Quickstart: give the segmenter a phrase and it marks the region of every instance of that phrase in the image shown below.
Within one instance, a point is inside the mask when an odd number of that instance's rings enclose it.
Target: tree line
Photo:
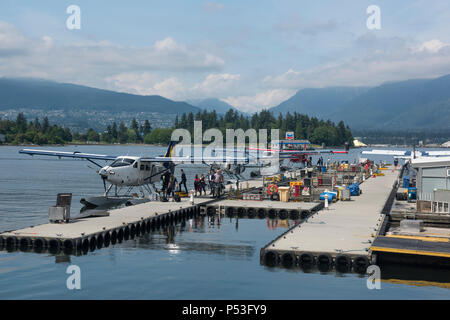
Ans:
[[[123,122],[109,124],[104,132],[98,132],[91,128],[84,133],[74,132],[67,128],[50,123],[46,116],[41,123],[38,118],[28,122],[23,113],[19,113],[16,120],[0,120],[0,134],[4,135],[3,143],[14,144],[36,144],[40,145],[48,144],[83,143],[117,143],[121,144],[130,143],[143,143],[147,144],[166,143],[170,141],[172,131],[177,128],[186,128],[193,134],[194,120],[201,120],[203,130],[214,128],[221,130],[225,138],[226,129],[240,129],[246,130],[250,128],[260,129],[280,129],[280,138],[282,139],[287,131],[293,131],[296,139],[306,139],[315,144],[324,144],[328,146],[342,146],[347,142],[352,145],[353,137],[349,127],[340,121],[337,125],[330,121],[325,121],[302,114],[295,113],[279,114],[277,118],[270,112],[265,110],[255,113],[249,117],[231,109],[226,114],[220,115],[213,111],[206,111],[195,113],[184,113],[180,117],[176,116],[174,126],[170,128],[152,128],[150,123],[147,119],[141,126],[134,118],[129,127]],[[268,134],[270,140],[270,130]]]
[[[32,121],[27,121],[23,113],[19,113],[15,121],[6,119],[0,119],[0,135],[4,135],[0,139],[0,143],[9,144],[36,144],[40,145],[49,144],[82,143],[158,143],[162,140],[160,136],[161,131],[166,132],[166,129],[152,129],[150,122],[146,119],[143,125],[139,125],[135,118],[133,119],[130,127],[128,127],[122,122],[118,125],[114,121],[112,125],[108,125],[104,132],[98,132],[91,128],[83,133],[73,132],[68,128],[53,124],[50,124],[47,116],[41,121],[37,118]],[[170,133],[168,138],[170,141]]]
[[[240,128],[245,131],[250,128],[257,129],[280,129],[280,139],[283,139],[287,131],[294,132],[295,139],[306,139],[315,144],[324,144],[328,146],[342,146],[347,142],[351,147],[353,144],[353,137],[350,128],[340,121],[337,125],[329,120],[327,121],[322,120],[302,114],[289,112],[284,115],[280,113],[277,118],[267,110],[255,113],[250,118],[240,113],[231,109],[224,115],[218,115],[214,110],[210,112],[206,111],[199,112],[195,114],[191,113],[186,113],[176,117],[174,127],[188,129],[193,135],[193,130],[194,120],[202,120],[202,129],[217,128],[225,135],[226,129],[235,129]]]

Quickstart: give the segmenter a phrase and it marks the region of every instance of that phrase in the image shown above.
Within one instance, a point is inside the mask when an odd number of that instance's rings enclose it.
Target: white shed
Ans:
[[[420,158],[411,160],[411,166],[417,170],[416,182],[417,190],[417,195],[419,200],[444,201],[450,202],[450,157],[422,157]]]

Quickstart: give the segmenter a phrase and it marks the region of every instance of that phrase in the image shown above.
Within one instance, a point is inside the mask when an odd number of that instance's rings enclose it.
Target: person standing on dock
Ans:
[[[184,186],[186,194],[187,193],[188,193],[187,187],[186,184],[187,179],[183,169],[179,170],[181,171],[181,181],[179,185],[179,191],[181,191],[181,186]]]
[[[210,190],[210,195],[213,195],[214,197],[214,184],[215,176],[213,170],[210,170],[208,177],[208,181]]]
[[[168,170],[161,176],[162,182],[162,190],[164,195],[165,195],[167,190],[170,179],[170,173]]]
[[[195,175],[194,183],[195,195],[196,197],[197,195],[197,194],[199,191],[201,196],[200,181],[200,180],[198,176],[199,175]]]
[[[224,186],[223,187],[224,178],[220,169],[218,169],[215,174],[215,178],[214,182],[215,188],[214,196],[219,197],[220,197],[221,191]]]
[[[205,195],[206,195],[206,184],[205,177],[202,173],[200,176],[200,192],[202,192],[202,190]]]
[[[168,186],[167,189],[167,197],[173,196],[177,181],[174,175],[172,174],[171,173],[169,180]]]

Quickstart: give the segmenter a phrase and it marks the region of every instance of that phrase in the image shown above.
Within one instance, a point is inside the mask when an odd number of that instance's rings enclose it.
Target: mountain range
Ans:
[[[269,109],[276,117],[279,113],[296,112],[335,122],[342,120],[353,129],[409,130],[414,129],[435,129],[450,130],[450,74],[435,79],[419,79],[385,83],[374,87],[343,87],[307,88],[299,90],[295,95],[280,104]],[[79,85],[35,79],[15,78],[0,78],[0,110],[23,108],[49,110],[82,110],[123,113],[150,112],[166,115],[173,115],[191,112],[196,113],[202,110],[215,110],[219,114],[224,114],[230,109],[240,111],[227,103],[214,98],[184,102],[175,101],[156,95],[143,96],[100,89]]]
[[[115,112],[121,112],[125,111],[134,112],[153,112],[169,114],[178,114],[186,112],[198,112],[200,109],[185,102],[181,102],[173,101],[157,95],[151,95],[147,96],[124,93],[94,88],[85,86],[66,83],[61,83],[45,80],[36,79],[18,78],[13,79],[5,78],[0,78],[0,110],[19,108],[28,108],[49,110],[54,109],[69,110],[67,109],[94,110],[101,110]]]
[[[327,120],[338,121],[342,120],[353,129],[387,129],[391,130],[416,129],[439,129],[446,130],[450,129],[450,74],[434,79],[419,79],[385,83],[375,87],[333,87],[314,89],[301,89],[292,97],[269,110],[275,114],[289,112],[299,112]]]

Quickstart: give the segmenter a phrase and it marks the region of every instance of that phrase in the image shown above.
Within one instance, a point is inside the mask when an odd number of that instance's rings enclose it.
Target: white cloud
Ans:
[[[203,82],[194,85],[192,89],[195,95],[205,97],[220,97],[225,94],[229,94],[232,89],[237,85],[240,79],[240,74],[230,74],[226,73],[224,74],[209,74]]]
[[[28,50],[27,46],[30,44],[27,40],[15,27],[10,24],[0,21],[0,57],[25,54]]]
[[[186,89],[181,81],[175,77],[170,77],[162,80],[158,75],[147,72],[142,73],[126,73],[120,74],[107,78],[108,86],[109,89],[141,95],[160,95],[167,98],[175,100],[180,100],[184,99],[186,93]]]
[[[450,45],[446,44],[439,40],[429,40],[418,46],[411,45],[402,39],[383,39],[371,38],[373,43],[378,41],[379,45],[372,44],[373,51],[368,50],[363,54],[353,56],[313,68],[302,70],[295,70],[291,69],[281,74],[266,76],[261,83],[267,88],[275,88],[300,89],[306,87],[345,86],[369,86],[378,85],[387,81],[399,81],[408,79],[436,77],[450,73]],[[361,38],[357,39],[357,45],[361,46]],[[363,47],[368,48],[369,44]]]
[[[221,3],[209,2],[205,2],[204,5],[205,10],[210,11],[208,12],[222,11],[225,7],[225,5]]]
[[[417,46],[416,51],[427,51],[432,53],[436,53],[442,49],[442,48],[450,46],[450,44],[446,43],[443,42],[438,39],[432,39],[434,40],[430,40],[423,43],[418,47]]]
[[[183,49],[183,50],[186,48],[178,46],[177,43],[171,38],[169,37],[162,40],[156,42],[154,47],[159,51],[169,51]]]
[[[242,74],[225,72],[225,60],[220,55],[225,55],[227,51],[210,51],[214,46],[203,46],[179,43],[172,37],[167,37],[140,48],[125,46],[105,41],[90,41],[74,42],[64,45],[49,36],[34,38],[27,37],[10,24],[0,21],[0,76],[27,77],[38,77],[139,94],[157,94],[172,99],[179,100],[215,97],[223,100],[243,110],[254,111],[275,106],[302,88],[307,87],[377,85],[383,82],[409,79],[434,77],[450,73],[450,44],[447,39],[439,39],[432,37],[419,43],[407,38],[394,37],[388,38],[380,37],[373,33],[367,33],[355,38],[343,51],[330,58],[331,63],[305,68],[293,67],[284,72],[276,71],[271,75],[259,74],[256,80],[245,74],[245,70],[252,70],[252,66],[247,67],[241,64]],[[322,31],[330,31],[334,29],[333,23],[321,22]],[[211,2],[211,8],[223,9],[223,5]],[[280,29],[289,29],[290,25],[280,25]]]
[[[295,91],[287,89],[274,89],[262,92],[249,96],[230,96],[222,100],[238,108],[243,111],[252,112],[259,111],[262,109],[266,109],[279,104],[293,95]]]
[[[48,36],[44,36],[40,39],[27,38],[13,26],[0,21],[0,76],[21,77],[39,76],[57,81],[62,81],[78,83],[100,87],[106,87],[105,80],[119,74],[154,72],[167,73],[181,72],[186,73],[202,73],[220,70],[226,64],[223,59],[205,50],[177,43],[174,39],[169,37],[155,42],[152,46],[141,48],[122,46],[106,41],[92,41],[76,42],[64,46]]]
[[[240,75],[236,74],[209,74],[203,81],[190,86],[185,85],[181,80],[176,77],[163,78],[155,73],[144,72],[142,73],[124,73],[115,75],[107,78],[108,87],[113,90],[118,90],[138,94],[146,95],[155,94],[163,96],[170,99],[179,100],[183,100],[196,98],[217,97],[221,97],[230,94],[239,82]]]

